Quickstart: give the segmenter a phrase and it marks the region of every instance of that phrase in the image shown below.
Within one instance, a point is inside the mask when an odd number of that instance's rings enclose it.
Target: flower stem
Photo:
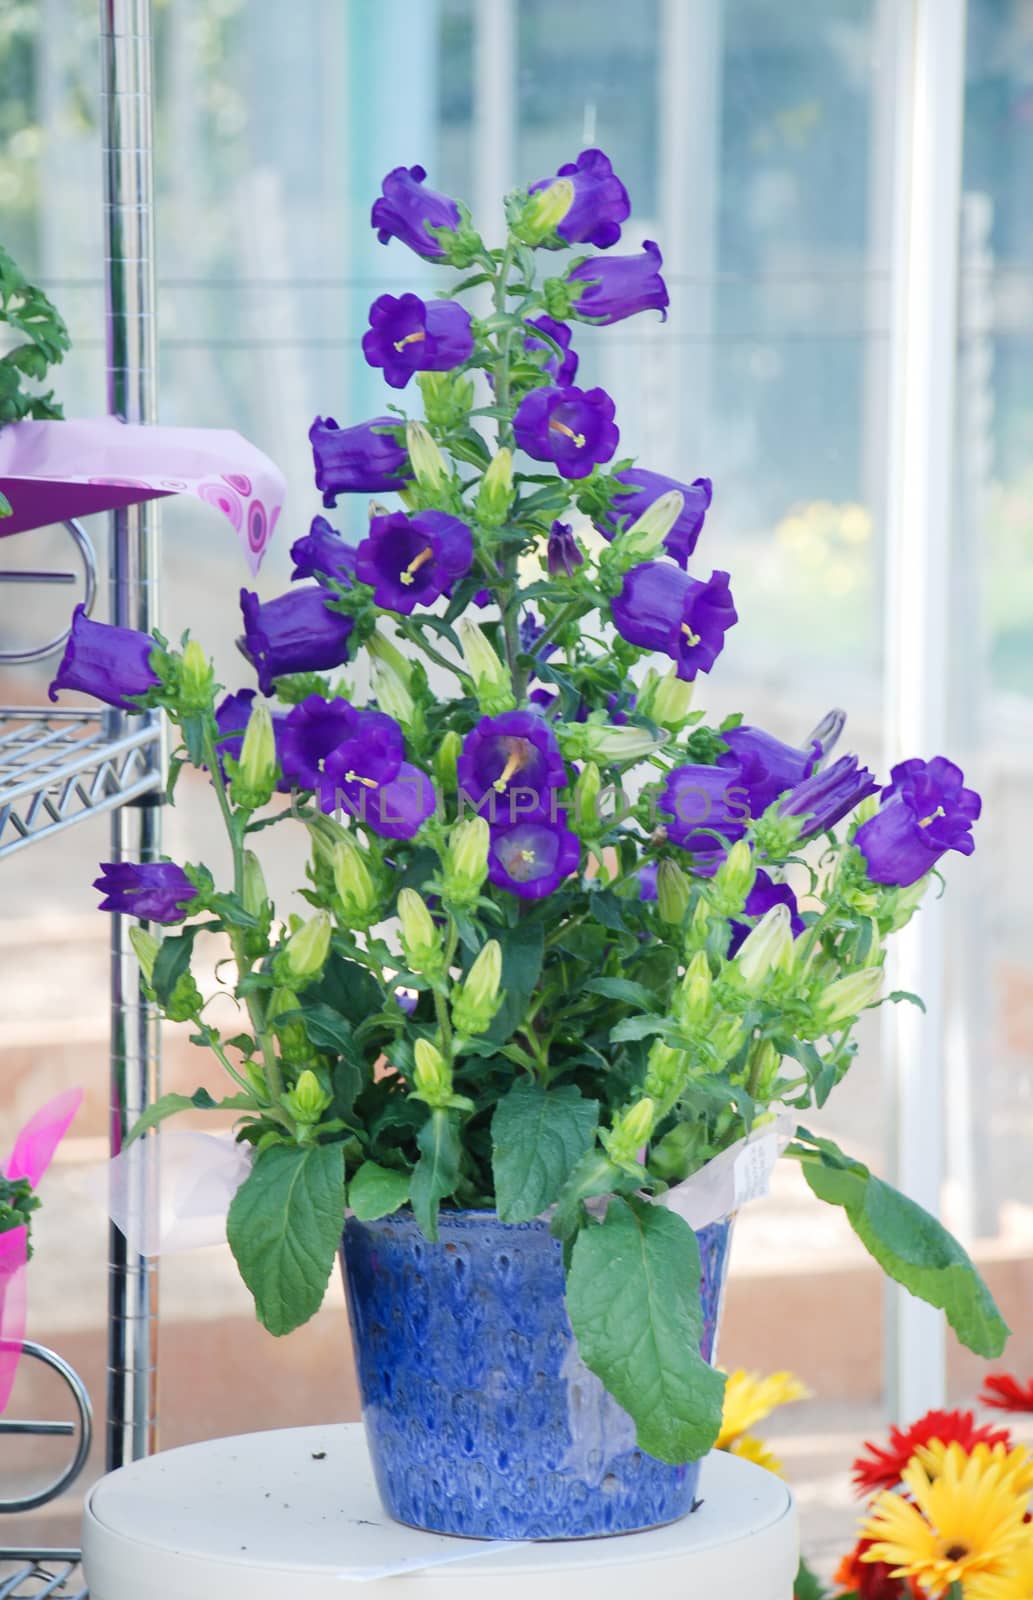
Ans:
[[[428,641],[422,628],[409,618],[397,618],[397,624],[400,632],[424,652],[426,656],[436,664],[454,674],[460,681],[466,693],[473,694],[474,690],[473,680],[458,664],[450,660]]]
[[[509,551],[504,558],[500,601],[504,647],[514,697],[518,705],[522,703],[526,690],[526,674],[519,664],[520,645],[519,632],[519,586],[516,551]],[[498,420],[497,440],[500,448],[513,446],[513,425],[509,415],[510,397],[510,347],[513,329],[507,328],[500,332],[498,343],[499,355],[493,371],[495,402],[503,413]],[[510,237],[507,242],[495,281],[493,295],[496,315],[505,313],[508,281],[515,258],[516,242]]]

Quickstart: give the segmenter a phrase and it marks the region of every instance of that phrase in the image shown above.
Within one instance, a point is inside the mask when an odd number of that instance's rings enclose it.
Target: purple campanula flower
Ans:
[[[658,801],[658,809],[670,819],[665,824],[668,837],[680,847],[706,857],[722,857],[726,846],[736,842],[744,834],[749,818],[749,796],[739,773],[732,769],[699,765],[686,765],[671,770]]]
[[[378,232],[379,241],[384,245],[395,236],[419,255],[432,259],[441,259],[445,254],[442,244],[427,230],[442,228],[455,231],[461,222],[458,204],[449,197],[425,187],[426,171],[417,164],[411,168],[401,166],[394,169],[382,180],[382,195],[373,204],[370,223]]]
[[[175,923],[184,919],[191,904],[198,896],[198,891],[182,869],[173,862],[152,863],[101,863],[101,875],[92,885],[106,897],[101,901],[99,909],[160,923]]]
[[[972,825],[981,813],[981,798],[976,791],[965,788],[963,770],[943,756],[936,756],[929,763],[915,757],[891,768],[891,782],[882,792],[879,811],[858,828],[854,841],[866,859],[868,876],[876,883],[907,887],[923,877],[949,849],[969,856],[973,851]]]
[[[647,863],[637,870],[636,877],[639,888],[639,900],[647,902],[657,901],[658,897],[657,877],[658,873],[658,863],[654,861]]]
[[[625,574],[620,594],[612,602],[612,614],[617,629],[630,643],[667,654],[676,664],[678,677],[691,681],[699,671],[708,672],[724,646],[724,634],[737,620],[727,572],[715,571],[705,583],[690,576],[665,561],[639,563]]]
[[[324,811],[332,812],[344,804],[356,811],[365,794],[393,782],[404,764],[404,740],[400,726],[384,712],[348,707],[348,724],[335,746],[325,757],[320,784],[321,805]]]
[[[795,894],[788,884],[775,882],[768,873],[760,868],[744,905],[744,914],[758,919],[774,905],[783,904],[789,907],[791,931],[794,938],[804,931],[805,923],[799,912]],[[734,919],[731,924],[732,933],[726,957],[732,959],[751,930],[752,924]]]
[[[368,537],[357,547],[356,578],[372,586],[376,603],[385,609],[408,615],[418,605],[430,605],[442,595],[450,592],[453,583],[468,572],[473,560],[473,538],[470,528],[460,520],[437,510],[424,510],[411,515],[400,512],[372,518]]]
[[[576,835],[567,828],[565,812],[558,812],[554,817],[541,814],[520,819],[492,829],[488,861],[488,878],[495,886],[508,890],[523,899],[539,899],[553,892],[566,877],[576,870],[580,859],[580,846]]]
[[[723,731],[721,736],[730,749],[718,758],[718,765],[738,769],[749,794],[751,815],[757,817],[778,797],[812,775],[822,755],[821,747],[816,743],[805,750],[786,744],[760,729],[745,725]]]
[[[324,507],[334,507],[339,493],[378,493],[402,488],[411,478],[405,444],[399,441],[399,432],[404,433],[404,425],[400,419],[382,416],[348,428],[340,428],[333,418],[316,418],[309,431],[315,470],[315,482],[323,497]]]
[[[547,387],[533,390],[522,400],[516,412],[513,425],[517,444],[535,460],[554,462],[562,476],[571,480],[587,476],[595,464],[611,460],[619,441],[619,431],[614,421],[615,408],[612,399],[600,388],[584,391],[572,387]]]
[[[359,814],[375,832],[384,837],[400,839],[411,839],[436,810],[437,798],[431,778],[422,769],[403,761],[395,778],[372,791],[366,791],[360,802]]]
[[[152,654],[159,648],[152,637],[137,630],[91,621],[86,613],[85,605],[81,603],[74,608],[71,629],[60,665],[49,689],[50,701],[56,701],[60,690],[79,690],[115,708],[127,711],[140,710],[132,701],[159,686],[161,681],[151,664]]]
[[[547,567],[550,578],[564,575],[568,578],[572,577],[577,567],[583,563],[584,557],[571,526],[558,520],[553,522],[548,536],[547,555]]]
[[[285,719],[279,746],[279,755],[285,778],[303,789],[315,790],[319,786],[324,761],[329,755],[355,736],[360,713],[344,698],[325,699],[314,693],[291,708]],[[401,760],[403,749],[401,735],[399,731],[396,764]]]
[[[469,313],[455,301],[434,301],[427,303],[410,293],[397,298],[387,294],[380,296],[369,309],[370,328],[362,339],[363,352],[369,366],[383,369],[386,383],[395,388],[404,388],[415,371],[446,371],[460,366],[473,353],[474,343]]]
[[[236,760],[240,759],[244,736],[256,695],[253,689],[242,689],[224,697],[215,710],[214,714],[218,732],[217,745],[220,769],[225,780],[226,775],[223,757],[228,755]],[[277,760],[283,768],[282,740],[287,720],[286,713],[273,710],[272,719]],[[278,792],[289,792],[291,782],[283,776],[277,785]]]
[[[484,716],[465,738],[456,768],[460,794],[477,806],[487,796],[491,796],[487,814],[490,822],[515,819],[522,812],[527,816],[529,807],[521,802],[534,796],[540,809],[551,790],[561,789],[569,781],[553,728],[534,711],[516,710],[493,717]]]
[[[262,693],[271,695],[274,678],[298,672],[329,670],[348,660],[348,642],[353,626],[353,619],[327,609],[325,590],[314,587],[294,590],[263,604],[254,592],[240,590],[245,632],[238,646],[256,668]]]
[[[627,220],[631,209],[628,192],[614,172],[609,158],[599,149],[587,149],[580,153],[575,162],[563,164],[555,176],[570,179],[574,190],[573,201],[565,216],[558,222],[556,230],[560,238],[568,244],[589,243],[603,250],[618,242],[621,232],[620,224]],[[529,193],[535,193],[548,187],[555,179],[546,179],[529,185]]]
[[[322,516],[316,516],[311,523],[309,534],[296,540],[289,551],[294,564],[291,581],[313,578],[327,578],[350,585],[354,578],[357,552]]]
[[[536,318],[527,320],[526,326],[548,334],[564,351],[562,359],[547,341],[531,336],[524,338],[524,348],[529,351],[545,350],[547,354],[541,368],[559,388],[574,385],[580,359],[571,348],[572,331],[569,325],[544,314]]]
[[[664,321],[670,296],[659,270],[663,260],[658,245],[653,241],[645,240],[642,255],[607,258],[592,258],[577,265],[568,273],[565,281],[574,299],[571,308],[571,314],[584,321],[602,325],[611,325],[645,310],[658,309]]]
[[[612,513],[597,524],[606,539],[612,539],[617,531],[617,518],[626,518],[625,526],[630,526],[664,493],[676,491],[683,495],[684,505],[681,513],[663,542],[668,555],[684,569],[695,550],[712,497],[712,484],[709,478],[699,478],[688,484],[662,474],[634,467],[616,473],[616,480],[627,487],[613,501]]]
[[[830,766],[803,779],[788,793],[779,806],[779,813],[786,816],[795,815],[808,819],[801,837],[805,838],[832,828],[862,800],[878,789],[877,781],[867,768],[859,765],[857,755],[844,755]]]

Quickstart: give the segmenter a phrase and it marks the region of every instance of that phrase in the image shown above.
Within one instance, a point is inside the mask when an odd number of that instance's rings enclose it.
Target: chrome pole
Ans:
[[[100,0],[101,87],[106,253],[108,411],[130,423],[152,423],[156,417],[156,355],[152,132],[152,49],[150,0]],[[152,1205],[143,1153],[153,1156],[152,1137],[142,1142],[127,1236],[112,1225],[110,1237],[107,1463],[110,1470],[151,1452],[156,1446],[157,1265],[144,1253]],[[144,1108],[161,1092],[157,1015],[142,993],[139,969],[128,937],[129,921],[116,915],[111,926],[111,985],[110,1130],[112,1154],[120,1152],[127,1132]],[[150,632],[157,623],[157,501],[113,511],[110,526],[110,618],[113,623]],[[160,793],[146,795],[112,813],[111,850],[112,861],[149,861],[160,854]],[[116,738],[126,720],[122,713],[110,713],[110,733]]]

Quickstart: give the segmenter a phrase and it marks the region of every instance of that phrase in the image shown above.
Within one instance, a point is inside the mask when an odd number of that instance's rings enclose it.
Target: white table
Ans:
[[[677,1523],[649,1532],[586,1541],[506,1544],[454,1538],[412,1530],[388,1520],[377,1497],[361,1425],[330,1425],[245,1435],[176,1449],[130,1465],[101,1480],[89,1495],[84,1515],[83,1560],[93,1600],[341,1600],[352,1585],[361,1585],[364,1600],[478,1600],[527,1600],[623,1600],[636,1591],[654,1600],[791,1600],[797,1561],[797,1519],[789,1491],[778,1478],[736,1457],[715,1453],[703,1464],[700,1510]]]

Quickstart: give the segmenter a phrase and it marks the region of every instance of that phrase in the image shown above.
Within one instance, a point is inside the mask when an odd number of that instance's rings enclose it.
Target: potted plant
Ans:
[[[667,1194],[776,1114],[821,1105],[852,1062],[854,1022],[880,998],[885,940],[912,916],[947,850],[970,853],[979,800],[944,757],[902,763],[883,789],[852,754],[828,759],[844,719],[834,712],[797,748],[733,717],[714,727],[691,703],[694,678],[712,668],[736,619],[727,572],[702,573],[693,559],[711,497],[707,479],[683,484],[621,458],[614,402],[601,388],[578,388],[573,324],[609,324],[668,303],[659,250],[580,256],[542,277],[554,249],[617,244],[629,197],[601,151],[586,151],[554,177],[508,197],[506,246],[487,250],[463,206],[426,188],[422,168],[392,171],[373,209],[373,226],[464,278],[441,299],[384,295],[374,301],[362,349],[395,391],[420,392],[423,419],[397,408],[348,428],[317,418],[309,436],[326,509],[347,493],[373,495],[367,530],[355,548],[321,515],[292,549],[297,587],[267,603],[244,591],[242,648],[259,682],[221,698],[203,650],[77,619],[53,690],[72,686],[124,707],[164,706],[182,739],[171,760],[170,793],[185,762],[208,770],[232,850],[233,883],[168,861],[104,866],[103,907],[179,931],[136,931],[135,947],[158,1005],[220,1058],[253,1164],[229,1211],[228,1237],[263,1324],[282,1335],[319,1309],[341,1234],[367,1426],[382,1494],[392,1515],[429,1528],[493,1537],[548,1537],[624,1531],[674,1518],[692,1507],[698,1461],[720,1432],[723,1377],[709,1365],[728,1248],[727,1218],[694,1234]],[[972,1263],[935,1221],[803,1125],[788,1148],[817,1195],[841,1207],[887,1273],[944,1309],[961,1339],[984,1354],[998,1351],[1007,1332]],[[256,853],[268,827],[308,833],[307,916],[276,920]],[[190,969],[196,940],[226,935],[235,961],[218,969],[242,1016],[230,1038],[213,1026]],[[179,1108],[214,1101],[168,1094],[137,1125],[142,1133]]]

